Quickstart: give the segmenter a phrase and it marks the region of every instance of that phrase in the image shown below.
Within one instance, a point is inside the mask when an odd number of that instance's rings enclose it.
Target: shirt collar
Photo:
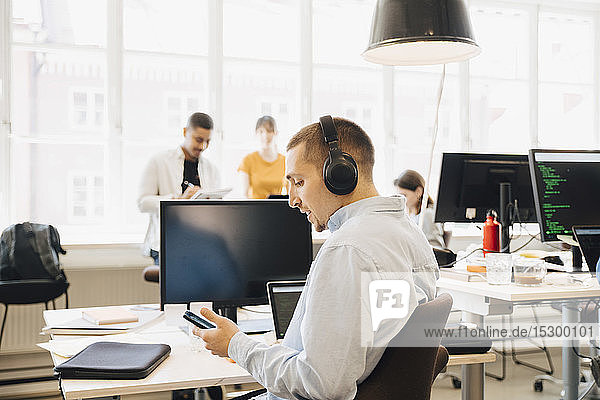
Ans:
[[[404,212],[405,206],[405,198],[402,196],[385,197],[377,196],[375,197],[365,198],[347,205],[339,209],[329,218],[328,227],[332,233],[339,229],[345,222],[354,217],[374,212]]]
[[[181,145],[177,147],[176,151],[176,155],[177,159],[181,160],[185,160],[185,154],[183,150]],[[200,153],[200,155],[198,158],[198,163],[201,163],[202,155],[202,153]]]

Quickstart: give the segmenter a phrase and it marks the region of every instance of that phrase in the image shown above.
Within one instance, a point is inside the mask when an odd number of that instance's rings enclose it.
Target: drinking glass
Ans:
[[[487,283],[495,285],[505,285],[510,284],[512,272],[512,255],[507,253],[489,253],[485,255],[486,267]]]
[[[542,260],[520,258],[514,261],[514,274],[515,284],[522,286],[537,286],[541,285],[547,272],[547,268]]]

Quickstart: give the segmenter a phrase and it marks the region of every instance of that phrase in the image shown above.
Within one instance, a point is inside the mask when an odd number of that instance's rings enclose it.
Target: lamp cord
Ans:
[[[430,181],[433,161],[433,156],[437,140],[439,117],[439,113],[445,80],[446,68],[446,64],[443,64],[443,66],[438,89],[437,98],[436,110],[433,129],[433,136],[429,156],[429,160],[426,177],[421,204],[419,223],[420,228],[422,229],[424,225],[424,212],[427,207],[429,196],[429,191],[428,189]]]

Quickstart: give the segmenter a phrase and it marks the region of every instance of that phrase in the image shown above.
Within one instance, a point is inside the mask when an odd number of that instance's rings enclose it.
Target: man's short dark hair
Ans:
[[[196,112],[191,115],[188,120],[187,124],[187,128],[195,129],[196,128],[201,128],[209,130],[212,130],[214,126],[212,118],[208,115],[200,112]]]
[[[333,118],[338,135],[340,149],[349,154],[355,159],[362,177],[372,182],[372,174],[375,158],[375,151],[371,139],[363,129],[352,121],[341,118]],[[302,158],[320,168],[322,168],[324,162],[328,155],[328,147],[325,142],[321,128],[319,123],[313,123],[303,128],[291,138],[287,145],[286,151],[289,151],[294,148],[303,143],[305,144],[304,151]]]

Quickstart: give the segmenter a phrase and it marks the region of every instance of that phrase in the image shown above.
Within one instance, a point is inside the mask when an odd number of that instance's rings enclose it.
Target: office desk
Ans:
[[[537,287],[522,287],[514,285],[490,285],[486,282],[467,282],[446,278],[440,278],[437,283],[438,293],[449,293],[453,298],[453,308],[462,311],[464,321],[483,325],[484,316],[512,314],[514,305],[558,301],[562,302],[562,323],[574,323],[578,322],[579,312],[578,305],[582,300],[600,297],[600,287],[596,281],[592,287],[586,288],[560,288],[545,284]],[[578,346],[578,340],[563,339],[562,356],[565,400],[575,400],[578,396],[579,374],[579,360],[573,351],[571,346]],[[467,389],[462,391],[462,399],[483,397],[485,371],[483,363],[463,366],[463,386]]]
[[[137,333],[149,342],[170,344],[171,348],[171,355],[154,371],[146,378],[139,380],[77,380],[71,379],[62,381],[62,390],[66,400],[109,396],[115,396],[213,386],[249,383],[255,383],[254,378],[246,371],[237,365],[219,357],[211,355],[208,351],[192,352],[190,348],[190,339],[184,332],[175,327],[166,327],[162,318]],[[44,310],[44,319],[47,325],[57,325],[80,317],[81,309]],[[492,353],[483,354],[450,356],[448,366],[459,365],[481,364],[495,361],[496,356]],[[82,337],[67,335],[53,335],[54,340],[68,340]],[[68,359],[51,353],[54,365],[58,365]],[[106,340],[117,340],[120,335],[96,336],[97,341]],[[463,392],[467,386],[463,385]]]
[[[234,384],[250,383],[255,381],[249,373],[237,365],[217,356],[213,356],[207,350],[203,349],[199,352],[191,352],[189,336],[176,327],[167,327],[161,319],[154,324],[137,333],[149,342],[159,343],[165,343],[171,346],[171,354],[162,364],[145,379],[137,380],[62,380],[62,391],[67,400],[74,399],[165,391],[181,389]],[[44,312],[44,318],[47,325],[55,325],[75,319],[80,315],[81,311],[76,309],[67,310],[50,310]],[[64,362],[67,358],[60,357],[52,353],[54,366]],[[53,335],[53,339],[60,340],[67,340],[81,336]],[[117,340],[119,335],[110,335],[106,336],[98,336],[98,341],[106,339]]]

